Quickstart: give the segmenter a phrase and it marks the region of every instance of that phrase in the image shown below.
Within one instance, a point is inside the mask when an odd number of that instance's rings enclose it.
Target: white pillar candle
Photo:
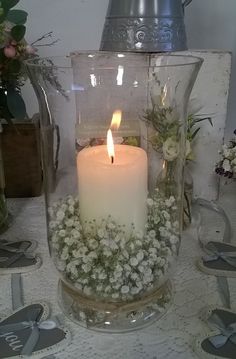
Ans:
[[[109,215],[118,224],[125,225],[124,229],[128,235],[130,232],[132,222],[136,230],[140,230],[144,231],[147,218],[147,207],[146,203],[147,197],[147,157],[146,152],[142,149],[137,147],[124,145],[115,145],[114,150],[115,154],[113,163],[109,157],[106,145],[103,145],[86,148],[80,151],[77,156],[78,181],[80,208],[80,214],[82,222],[96,220],[98,226],[102,219],[107,219]]]

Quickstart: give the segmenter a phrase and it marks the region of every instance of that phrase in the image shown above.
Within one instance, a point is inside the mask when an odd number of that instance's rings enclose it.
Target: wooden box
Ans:
[[[3,124],[3,131],[1,135],[2,145],[2,152],[4,167],[6,188],[5,186],[5,193],[6,197],[31,197],[40,196],[42,189],[42,169],[41,162],[40,139],[39,123],[37,122],[28,122],[11,125],[7,124]]]

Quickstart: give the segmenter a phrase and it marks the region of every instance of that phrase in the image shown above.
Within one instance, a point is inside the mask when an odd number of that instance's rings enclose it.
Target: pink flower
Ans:
[[[5,47],[4,50],[4,55],[8,58],[14,58],[16,55],[16,50],[14,46],[9,45]]]

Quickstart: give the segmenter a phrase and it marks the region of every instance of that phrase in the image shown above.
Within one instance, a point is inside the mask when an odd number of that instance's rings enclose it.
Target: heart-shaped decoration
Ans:
[[[33,253],[36,247],[36,242],[27,240],[17,241],[12,241],[1,239],[0,242],[0,274],[23,273],[29,272],[36,269],[40,267],[41,263],[41,259]]]
[[[49,312],[49,308],[46,303],[40,302],[23,307],[14,312],[0,322],[0,359],[7,358],[17,358],[32,357],[37,358],[57,352],[64,348],[70,342],[70,335],[69,331],[61,326],[61,324],[57,318],[48,319]]]

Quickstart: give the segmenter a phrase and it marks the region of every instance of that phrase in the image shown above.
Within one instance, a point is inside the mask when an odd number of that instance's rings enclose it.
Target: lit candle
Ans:
[[[109,215],[118,225],[125,225],[124,229],[126,233],[130,233],[132,222],[136,230],[140,230],[144,231],[147,218],[147,210],[146,206],[147,192],[147,157],[146,152],[142,149],[137,147],[124,145],[114,145],[112,139],[112,134],[110,129],[107,135],[107,146],[103,145],[86,148],[80,151],[77,156],[78,181],[80,205],[80,214],[82,222],[96,220],[98,226],[103,219],[107,219]]]

